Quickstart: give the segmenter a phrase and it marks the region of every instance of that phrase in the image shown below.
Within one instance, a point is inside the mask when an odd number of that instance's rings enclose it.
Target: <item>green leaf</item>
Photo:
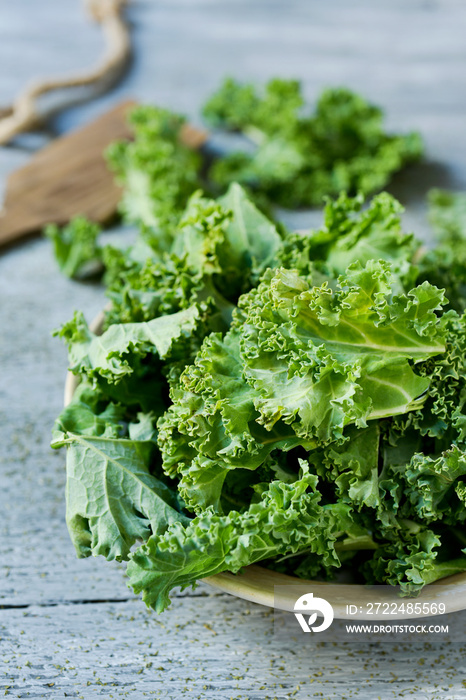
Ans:
[[[79,557],[102,555],[109,559],[126,559],[133,544],[138,540],[146,540],[152,533],[161,534],[174,522],[188,523],[190,519],[181,513],[181,504],[175,492],[150,473],[150,460],[153,446],[151,442],[79,435],[67,432],[55,446],[67,445],[67,484],[66,489],[67,511],[66,516],[67,526]]]
[[[429,201],[429,220],[433,227],[439,241],[446,243],[451,245],[455,243],[460,246],[463,254],[466,248],[466,193],[456,193],[438,189],[433,189],[429,191],[428,199]]]
[[[186,368],[180,378],[180,382],[171,389],[172,405],[158,423],[160,448],[163,458],[163,469],[169,476],[180,475],[179,489],[190,508],[197,510],[213,503],[218,509],[222,485],[229,469],[237,467],[253,469],[260,465],[274,447],[273,443],[266,444],[250,433],[249,425],[257,415],[253,403],[254,391],[244,382],[237,343],[228,335],[223,343],[220,334],[212,334],[206,338],[193,364]]]
[[[202,320],[202,311],[195,305],[177,313],[156,318],[148,322],[111,325],[102,335],[96,335],[89,330],[82,313],[77,312],[72,320],[55,333],[64,339],[69,349],[70,370],[76,373],[80,372],[90,378],[97,377],[116,383],[134,371],[131,360],[153,354],[164,359],[179,352],[179,346],[189,347],[191,338]]]
[[[423,148],[419,134],[393,135],[385,133],[382,110],[345,88],[331,88],[321,93],[314,112],[306,114],[300,83],[275,79],[268,83],[261,94],[250,85],[242,86],[229,79],[205,106],[204,115],[216,126],[242,130],[244,134],[259,145],[254,153],[244,151],[232,153],[215,161],[208,174],[213,181],[223,186],[235,181],[249,185],[255,193],[266,197],[275,204],[293,208],[320,205],[326,195],[338,196],[340,192],[369,194],[383,188],[397,170],[421,157]]]
[[[408,516],[412,515],[427,523],[440,520],[453,525],[464,522],[466,518],[466,510],[464,506],[463,492],[464,484],[462,478],[466,476],[466,453],[454,446],[437,457],[418,453],[413,455],[408,464],[393,465],[385,472],[392,475],[401,485],[403,496],[406,500],[404,511]]]
[[[68,432],[84,435],[114,438],[121,436],[123,429],[122,424],[126,411],[125,407],[109,401],[107,397],[87,383],[82,381],[75,390],[71,403],[63,409],[54,426],[52,448],[60,443],[64,435]]]
[[[274,224],[254,206],[242,188],[238,184],[233,183],[226,194],[219,199],[220,204],[233,214],[227,227],[225,237],[225,244],[220,260],[223,271],[228,266],[233,268],[250,269],[253,283],[257,283],[258,279],[265,269],[276,266],[276,255],[281,245],[281,239]]]
[[[419,281],[426,280],[444,289],[450,307],[461,313],[466,309],[466,195],[462,193],[456,193],[434,189],[429,192],[429,218],[438,241],[438,245],[432,250],[425,250],[417,264],[419,268]]]
[[[364,506],[375,508],[380,504],[379,479],[378,470],[380,435],[379,423],[372,420],[367,428],[359,429],[350,425],[344,432],[345,440],[343,444],[332,443],[327,447],[318,449],[309,453],[309,460],[316,470],[319,476],[334,483],[337,488],[338,497],[343,501],[351,503],[360,509]]]
[[[443,314],[439,322],[445,342],[445,352],[439,357],[420,363],[419,368],[420,374],[430,379],[429,393],[421,409],[410,415],[409,420],[395,419],[391,428],[391,443],[395,443],[405,436],[410,442],[413,430],[418,438],[427,441],[426,451],[436,455],[449,448],[454,444],[463,449],[466,447],[466,317],[451,310]]]
[[[374,553],[373,557],[364,565],[363,569],[368,583],[383,583],[393,585],[399,585],[403,594],[412,595],[422,589],[425,584],[437,579],[436,561],[440,540],[431,530],[424,528],[417,528],[416,533],[404,533],[394,542],[379,547]],[[463,563],[466,570],[466,556]]]
[[[158,423],[164,471],[170,476],[181,475],[179,490],[189,507],[198,512],[209,505],[219,510],[224,482],[230,469],[257,469],[275,448],[288,451],[299,445],[307,449],[345,440],[344,428],[351,423],[362,428],[371,420],[415,410],[423,404],[430,379],[415,373],[413,365],[445,351],[443,336],[434,310],[440,308],[442,293],[426,284],[403,296],[391,296],[391,277],[388,265],[369,261],[364,269],[358,265],[351,266],[334,293],[326,284],[313,288],[295,272],[283,270],[268,273],[259,287],[241,298],[232,329],[223,337],[213,334],[205,339],[193,364],[187,367],[171,390],[172,405]]]
[[[160,230],[161,236],[165,235],[164,229],[177,223],[190,194],[199,187],[198,170],[200,166],[200,155],[182,144],[180,134],[185,118],[168,110],[156,107],[138,106],[132,110],[129,120],[134,132],[134,141],[119,141],[111,144],[106,153],[109,164],[116,174],[118,182],[124,186],[124,193],[120,208],[128,220],[140,223]]]
[[[251,122],[259,101],[255,93],[254,85],[241,85],[232,78],[226,78],[222,86],[215,94],[211,96],[202,109],[203,115],[208,122],[215,127],[226,127],[232,129],[242,128]]]
[[[332,562],[335,567],[340,564],[332,544],[351,523],[349,508],[333,508],[319,505],[321,494],[316,490],[317,480],[303,465],[303,472],[300,478],[291,485],[275,480],[262,492],[260,501],[252,504],[246,512],[231,511],[225,516],[219,516],[210,507],[184,527],[175,523],[163,535],[150,537],[148,541],[131,555],[128,570],[131,585],[136,593],[142,592],[144,602],[158,612],[163,611],[170,603],[169,592],[175,586],[187,587],[199,579],[227,570],[236,573],[244,566],[274,556],[306,550],[318,555],[325,562]]]
[[[287,233],[278,257],[281,265],[287,268],[295,268],[302,274],[315,276],[316,268],[327,274],[332,284],[332,278],[344,273],[351,264],[359,262],[363,266],[370,260],[382,260],[390,262],[395,284],[399,278],[397,291],[401,292],[409,290],[415,282],[418,271],[411,263],[421,244],[410,234],[402,233],[400,215],[403,210],[399,202],[387,193],[382,193],[373,197],[367,209],[360,211],[365,199],[361,195],[353,198],[343,193],[336,200],[327,202],[324,211],[324,224],[320,229],[306,233]]]
[[[242,327],[241,348],[247,382],[258,392],[254,404],[261,416],[260,422],[269,430],[280,419],[291,425],[298,436],[326,441],[340,438],[345,425],[353,423],[363,428],[368,420],[407,412],[418,407],[425,400],[422,396],[429,386],[429,380],[414,373],[412,364],[444,352],[445,346],[434,310],[441,308],[442,293],[427,285],[413,290],[406,296],[391,296],[392,280],[388,265],[369,261],[365,267],[354,264],[339,281],[338,289],[334,292],[325,285],[309,288],[308,283],[292,271],[279,270],[269,282],[264,282],[239,305],[247,319]]]
[[[52,241],[55,257],[62,273],[68,277],[80,279],[102,272],[102,252],[97,240],[101,230],[99,225],[83,217],[78,216],[72,219],[69,224],[62,228],[54,224],[48,225],[43,232]]]
[[[275,257],[281,243],[281,239],[274,224],[254,206],[242,188],[237,184],[233,184],[225,195],[216,201],[207,199],[196,193],[190,200],[180,224],[180,229],[172,248],[173,254],[185,260],[193,273],[205,281],[210,278],[215,289],[228,300],[236,302],[238,295],[250,289],[264,270],[275,262]]]

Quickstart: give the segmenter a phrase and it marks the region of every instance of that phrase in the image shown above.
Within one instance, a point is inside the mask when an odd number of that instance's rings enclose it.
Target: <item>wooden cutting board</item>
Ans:
[[[12,174],[7,181],[4,207],[0,214],[0,246],[6,246],[39,231],[48,223],[65,224],[76,215],[83,215],[94,221],[105,224],[115,215],[122,190],[115,184],[113,175],[108,169],[102,153],[113,140],[132,137],[126,119],[129,111],[136,103],[128,99],[89,124],[54,141],[34,155],[28,164]],[[186,125],[181,135],[182,141],[190,147],[199,148],[207,138],[207,133]]]

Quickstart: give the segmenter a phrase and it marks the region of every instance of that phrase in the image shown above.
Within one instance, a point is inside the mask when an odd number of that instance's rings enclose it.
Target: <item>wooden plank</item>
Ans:
[[[16,148],[0,149],[0,211],[6,187],[6,182],[9,175],[16,169],[26,164],[30,158],[30,154],[25,151]]]
[[[47,223],[64,224],[77,215],[83,215],[96,222],[106,224],[115,216],[122,192],[104,158],[104,151],[109,144],[118,139],[131,138],[131,130],[127,122],[128,113],[135,103],[127,100],[84,127],[57,139],[36,153],[26,165],[12,173],[7,181],[3,212],[0,210],[0,246],[10,244],[40,230]],[[207,140],[207,132],[185,123],[180,131],[180,138],[185,145],[195,150]]]
[[[160,616],[146,610],[139,601],[7,610],[0,615],[1,660],[0,678],[8,697],[39,698],[125,698],[139,700],[149,697],[170,700],[185,698],[203,700],[306,700],[311,697],[327,700],[370,700],[409,697],[418,700],[465,700],[466,690],[463,681],[466,671],[464,648],[452,645],[442,651],[437,645],[409,644],[375,644],[370,646],[353,644],[304,644],[292,639],[285,643],[273,634],[273,614],[267,609],[226,596],[175,599],[170,610]]]
[[[0,245],[7,244],[38,230],[49,222],[65,223],[75,216],[81,214],[97,222],[106,223],[114,215],[121,196],[121,188],[116,185],[104,159],[104,150],[113,140],[130,137],[131,133],[126,121],[128,112],[135,103],[131,101],[125,101],[84,127],[51,143],[40,151],[22,168],[14,172],[8,180],[3,210],[0,214]]]

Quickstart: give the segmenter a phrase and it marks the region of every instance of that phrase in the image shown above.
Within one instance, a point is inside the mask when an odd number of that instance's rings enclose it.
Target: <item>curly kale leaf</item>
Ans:
[[[434,189],[429,192],[429,218],[439,241],[451,244],[455,243],[460,245],[464,249],[466,246],[466,193],[455,193],[443,190]]]
[[[445,577],[466,571],[466,556],[461,555],[454,559],[443,559],[440,538],[431,530],[424,527],[414,526],[411,530],[401,531],[395,540],[380,546],[362,568],[363,572],[368,583],[383,583],[393,585],[399,585],[403,596],[417,594],[425,585]]]
[[[461,313],[466,310],[466,195],[462,193],[456,193],[434,189],[429,192],[429,218],[438,241],[437,245],[432,250],[427,250],[417,263],[419,268],[419,281],[427,280],[444,289],[449,303],[449,307]]]
[[[308,458],[311,465],[319,477],[332,483],[335,490],[335,497],[344,502],[349,503],[357,510],[361,510],[366,506],[370,508],[377,508],[383,499],[379,486],[379,463],[380,435],[379,422],[371,421],[367,428],[357,428],[353,426],[348,426],[344,433],[346,439],[342,444],[334,443],[311,451]]]
[[[265,87],[263,96],[258,95],[255,87],[251,84],[242,85],[231,78],[227,78],[221,87],[206,103],[203,108],[203,115],[208,123],[216,127],[222,127],[234,130],[243,129],[253,126],[266,132],[272,132],[285,133],[290,129],[290,125],[296,126],[298,112],[304,104],[299,81],[293,80],[272,79]]]
[[[271,557],[303,551],[312,552],[325,564],[338,567],[340,563],[334,547],[335,542],[352,524],[350,509],[339,504],[330,506],[320,505],[321,495],[317,489],[317,479],[303,463],[300,477],[292,485],[274,480],[262,490],[258,489],[259,497],[243,512],[234,510],[225,515],[218,515],[210,506],[185,526],[175,523],[161,535],[155,535],[131,555],[128,570],[131,585],[136,593],[142,592],[144,602],[158,612],[163,611],[170,603],[169,591],[175,586],[187,587],[196,584],[196,580],[227,570],[236,573],[244,566]]]
[[[229,78],[216,94],[209,100],[204,109],[204,116],[212,125],[235,129],[240,129],[258,144],[255,153],[234,153],[218,160],[211,169],[210,174],[213,181],[223,186],[236,181],[268,197],[272,202],[288,207],[319,205],[325,195],[338,195],[341,191],[367,194],[383,188],[394,173],[410,162],[418,160],[422,154],[422,142],[417,132],[402,136],[386,134],[384,130],[382,111],[347,89],[339,88],[325,90],[320,96],[314,114],[306,115],[303,111],[303,99],[298,81],[274,80],[268,83],[262,96],[251,85],[241,86]]]
[[[111,301],[111,306],[106,313],[106,327],[116,323],[129,323],[149,321],[160,316],[169,315],[191,307],[199,297],[201,292],[206,286],[203,282],[201,277],[190,268],[185,258],[181,259],[173,255],[165,257],[163,262],[157,261],[150,257],[141,265],[135,265],[126,270],[121,266],[119,271],[113,278],[107,289],[107,295]],[[217,295],[216,301],[220,304],[220,299]]]
[[[276,447],[286,451],[299,445],[309,450],[321,445],[345,440],[344,427],[350,424],[365,428],[367,421],[412,411],[423,404],[430,379],[417,375],[413,368],[418,363],[445,351],[444,341],[435,311],[441,308],[442,293],[427,284],[411,290],[408,295],[392,296],[392,278],[387,264],[371,261],[364,267],[352,265],[334,293],[327,285],[312,287],[294,271],[280,270],[268,273],[257,289],[241,297],[232,328],[223,339],[215,334],[206,338],[193,364],[187,367],[171,390],[172,405],[159,421],[159,442],[163,457],[163,468],[169,476],[180,475],[179,489],[188,505],[195,510],[211,505],[219,509],[223,483],[230,468],[257,469]]]
[[[236,302],[239,295],[253,286],[263,271],[275,263],[275,256],[281,244],[281,238],[274,224],[252,204],[241,187],[232,183],[227,193],[216,202],[196,195],[191,198],[180,225],[179,233],[174,241],[172,252],[179,257],[185,257],[190,268],[204,278],[211,278],[214,285],[225,298]]]
[[[161,359],[172,359],[188,349],[194,333],[202,321],[202,310],[196,305],[175,314],[160,317],[148,322],[125,324],[113,324],[101,335],[94,334],[88,327],[82,314],[78,311],[72,320],[55,333],[66,340],[69,350],[70,371],[85,375],[89,378],[100,377],[112,383],[117,383],[125,376],[135,372],[130,360],[154,354]]]
[[[341,429],[350,422],[363,427],[368,420],[413,410],[429,385],[429,381],[414,374],[411,364],[443,352],[444,346],[435,311],[441,308],[443,294],[427,284],[413,289],[406,295],[392,296],[393,279],[388,265],[370,260],[364,268],[357,264],[350,266],[345,276],[340,276],[336,292],[326,285],[311,287],[293,271],[278,271],[272,279],[251,292],[247,300],[239,303],[240,314],[244,316],[241,345],[246,381],[260,393],[254,404],[261,414],[261,422],[268,430],[280,419],[293,426],[297,435],[324,441],[341,437]]]
[[[125,217],[129,220],[160,229],[176,224],[184,208],[186,200],[199,186],[200,154],[183,144],[181,140],[181,130],[185,121],[184,117],[162,108],[146,106],[138,106],[132,110],[129,121],[134,133],[134,141],[115,141],[107,150],[107,159],[119,182],[123,185],[124,191],[120,207]]]
[[[407,500],[400,512],[411,515],[427,523],[440,520],[447,524],[454,525],[463,523],[466,518],[465,500],[466,492],[464,480],[466,473],[466,452],[453,446],[438,457],[415,453],[408,464],[393,465],[386,472],[401,484],[403,498]]]
[[[195,305],[175,314],[159,317],[148,322],[111,325],[101,336],[91,332],[82,314],[77,312],[72,320],[55,333],[64,339],[68,346],[70,367],[72,372],[88,379],[111,400],[130,406],[137,406],[145,412],[154,411],[159,415],[166,409],[168,391],[166,375],[171,372],[176,376],[192,361],[206,332],[206,315],[208,310],[205,305]]]
[[[428,360],[420,366],[420,372],[431,380],[428,395],[422,407],[406,416],[394,417],[385,429],[382,446],[384,468],[380,480],[391,484],[385,501],[387,505],[392,501],[403,517],[415,518],[425,522],[441,521],[449,526],[464,522],[464,509],[466,465],[466,317],[449,310],[440,320],[445,332],[445,353],[435,361]]]
[[[194,193],[189,200],[178,224],[164,240],[162,252],[157,231],[147,241],[152,245],[140,246],[141,254],[132,253],[131,259],[126,253],[119,253],[112,249],[104,249],[104,256],[108,265],[107,280],[109,286],[108,295],[112,301],[112,308],[107,314],[107,324],[149,321],[156,317],[186,309],[195,303],[212,300],[211,330],[227,330],[231,320],[232,311],[239,295],[254,286],[265,269],[276,264],[276,257],[281,245],[281,237],[274,223],[256,208],[239,185],[233,184],[225,195],[217,201],[206,198],[199,192]]]
[[[45,228],[44,233],[52,242],[55,257],[62,273],[68,277],[79,279],[94,275],[102,270],[102,250],[97,240],[101,230],[100,226],[82,216],[78,216],[72,219],[63,229],[52,223]]]
[[[391,263],[391,270],[400,280],[400,291],[408,291],[413,285],[417,274],[411,263],[416,252],[421,244],[412,235],[402,232],[400,215],[404,209],[396,199],[384,192],[373,197],[366,209],[361,210],[364,200],[362,194],[353,198],[343,193],[335,200],[328,200],[324,209],[324,223],[322,228],[308,233],[287,233],[278,255],[279,263],[286,268],[294,268],[304,275],[311,274],[316,267],[331,278],[344,273],[347,267],[353,263],[358,262],[364,265],[371,259],[381,259]]]
[[[102,392],[97,390],[89,383],[85,381],[79,384],[74,392],[71,403],[64,408],[55,422],[53,431],[54,443],[58,441],[68,432],[83,435],[114,438],[123,436],[123,424],[128,410],[125,406],[108,400]]]
[[[413,432],[417,439],[422,441],[426,453],[436,455],[454,444],[463,449],[466,445],[466,317],[451,310],[443,314],[439,321],[445,343],[445,352],[435,360],[431,359],[419,364],[419,373],[430,380],[429,392],[421,409],[403,417],[394,418],[390,427],[390,444],[398,449],[402,447],[403,440],[412,441]]]
[[[66,516],[68,529],[79,556],[102,555],[109,559],[126,559],[133,544],[138,540],[146,540],[151,533],[161,534],[174,522],[189,523],[189,518],[181,512],[183,505],[175,491],[150,473],[150,464],[154,446],[153,442],[140,439],[123,439],[82,435],[67,432],[53,443],[54,447],[67,446],[67,480],[66,493],[67,509]]]

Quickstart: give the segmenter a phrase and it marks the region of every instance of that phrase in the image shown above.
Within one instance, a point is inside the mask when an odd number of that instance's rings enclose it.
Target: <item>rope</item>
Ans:
[[[130,57],[131,45],[128,28],[123,17],[123,10],[127,0],[84,0],[88,11],[94,21],[100,24],[105,37],[106,51],[100,64],[91,71],[66,78],[48,79],[39,81],[30,85],[18,96],[11,106],[4,108],[0,110],[0,144],[5,144],[17,134],[35,128],[43,119],[43,115],[40,114],[37,103],[39,97],[55,90],[96,85],[102,83],[106,87],[121,73]]]

